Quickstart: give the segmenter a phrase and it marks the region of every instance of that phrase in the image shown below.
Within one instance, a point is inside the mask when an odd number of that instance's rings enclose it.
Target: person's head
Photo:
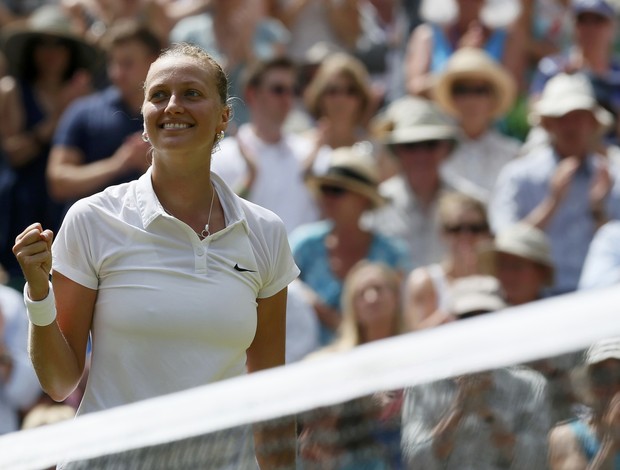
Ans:
[[[364,260],[359,262],[348,273],[345,280],[342,294],[343,318],[340,330],[341,341],[346,342],[351,347],[371,341],[385,338],[402,333],[401,302],[401,278],[395,270],[384,264]]]
[[[100,43],[107,56],[107,72],[111,83],[119,89],[122,96],[126,99],[140,96],[145,78],[151,64],[158,56],[161,51],[162,44],[156,35],[143,24],[130,20],[123,20],[117,22],[109,28],[101,39]]]
[[[539,299],[544,288],[553,284],[554,265],[551,255],[551,249],[548,238],[544,232],[533,226],[523,223],[518,223],[499,232],[493,241],[481,247],[479,255],[481,268],[484,273],[497,277],[504,291],[507,302],[511,305],[519,305]]]
[[[345,53],[332,53],[321,64],[310,82],[307,86],[304,93],[304,103],[310,115],[315,119],[326,117],[335,120],[345,119],[354,124],[360,124],[367,116],[371,101],[370,77],[363,63],[355,57]]]
[[[432,90],[433,98],[445,112],[455,117],[465,130],[480,133],[488,129],[492,124],[493,120],[501,117],[508,112],[515,99],[517,90],[515,81],[507,70],[480,48],[460,48],[449,59],[443,72],[439,74]]]
[[[308,184],[316,196],[320,207],[325,217],[337,223],[346,220],[357,221],[364,212],[382,206],[385,202],[378,190],[379,180],[377,163],[369,148],[371,144],[365,142],[349,147],[341,147],[332,151],[328,168],[324,174],[312,177],[308,180]]]
[[[548,132],[551,144],[561,157],[565,157],[573,155],[582,158],[594,149],[604,133],[611,125],[613,121],[613,116],[597,102],[591,83],[585,75],[580,73],[574,74],[561,73],[551,78],[546,84],[540,98],[533,106],[530,121],[534,124],[540,123]]]
[[[598,415],[605,410],[613,397],[620,392],[620,338],[615,337],[601,340],[591,345],[584,354],[584,365],[574,371],[572,377],[575,390],[582,400],[593,408]]]
[[[450,257],[455,261],[475,261],[477,254],[477,248],[480,243],[490,238],[490,231],[488,223],[486,207],[481,201],[463,193],[453,191],[444,193],[440,196],[438,208],[438,215],[442,236],[446,244]]]
[[[454,125],[431,101],[417,97],[407,96],[398,99],[393,102],[381,113],[374,120],[373,127],[378,139],[384,143],[395,157],[406,179],[414,192],[425,191],[429,188],[436,188],[439,183],[439,170],[441,165],[452,150],[455,144],[457,136],[457,129]]]
[[[450,289],[450,296],[448,308],[448,312],[458,320],[462,320],[483,314],[501,310],[507,307],[500,285],[496,278],[491,276],[477,275],[472,275],[455,280]]]
[[[593,51],[598,52],[601,48],[605,50],[610,50],[613,44],[616,30],[616,13],[612,5],[605,0],[573,0],[571,7],[575,26],[574,31],[576,44],[585,51]]]
[[[226,75],[222,68],[209,54],[199,47],[188,43],[175,44],[163,51],[150,67],[144,85],[144,102],[142,107],[145,131],[153,147],[155,157],[159,150],[170,152],[189,150],[199,151],[203,149],[209,157],[216,143],[223,135],[230,117],[230,108],[228,104],[228,83]]]
[[[43,73],[60,77],[62,81],[68,81],[78,70],[82,69],[93,72],[101,58],[97,48],[78,35],[73,29],[70,20],[60,7],[49,5],[45,5],[36,9],[29,18],[24,28],[8,28],[5,32],[3,48],[9,67],[9,73],[31,83],[41,77]]]
[[[244,83],[244,97],[249,107],[253,120],[266,120],[281,126],[285,121],[294,104],[296,81],[296,66],[288,57],[278,57],[264,61],[258,61],[249,65],[246,71]]]

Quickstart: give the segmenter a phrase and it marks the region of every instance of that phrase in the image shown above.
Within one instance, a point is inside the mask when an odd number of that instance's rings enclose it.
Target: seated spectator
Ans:
[[[584,367],[576,371],[576,389],[581,392],[582,399],[589,407],[590,412],[586,416],[576,417],[571,421],[559,424],[553,428],[549,436],[549,466],[551,470],[576,470],[617,469],[620,465],[620,338],[609,338],[595,343],[586,352],[584,359]]]
[[[521,144],[519,140],[505,136],[493,127],[496,121],[501,118],[510,110],[516,95],[516,83],[510,74],[481,49],[473,48],[462,48],[455,52],[449,59],[443,72],[439,74],[431,95],[441,108],[456,119],[460,132],[459,144],[444,163],[442,171],[446,176],[458,189],[475,195],[481,200],[487,202],[501,168],[518,155]]]
[[[507,367],[498,369],[446,379],[406,389],[403,407],[402,448],[407,468],[430,470],[474,468],[503,469],[507,468],[524,469],[545,469],[546,455],[545,438],[550,427],[545,379],[535,371],[521,367]],[[460,321],[475,315],[481,315],[501,309],[505,306],[497,281],[492,277],[470,276],[455,283],[450,313]]]
[[[248,65],[256,60],[266,60],[285,55],[289,37],[289,33],[281,22],[265,14],[264,0],[209,0],[209,7],[204,11],[180,20],[171,31],[169,38],[171,43],[186,42],[198,45],[210,54],[224,69],[228,76],[231,96],[230,104],[233,110],[232,117],[227,129],[228,135],[234,135],[240,125],[248,121],[249,116],[243,100],[243,76]]]
[[[301,271],[300,278],[308,288],[308,297],[321,323],[321,344],[325,345],[331,342],[341,322],[341,295],[343,282],[352,267],[361,260],[381,261],[394,268],[402,275],[408,273],[409,259],[405,246],[392,239],[361,228],[360,219],[365,212],[383,205],[385,201],[378,191],[377,167],[373,156],[357,147],[343,147],[333,151],[330,165],[325,174],[311,178],[308,182],[315,192],[325,220],[300,226],[290,236],[291,246],[296,263]]]
[[[406,325],[408,330],[422,329],[437,326],[453,319],[448,310],[451,297],[451,289],[455,281],[478,273],[477,247],[480,243],[491,239],[485,206],[478,200],[458,192],[447,192],[440,198],[438,213],[442,239],[447,247],[447,253],[440,262],[414,269],[407,279],[404,298]]]
[[[405,85],[408,93],[414,95],[429,96],[436,74],[443,71],[450,56],[457,50],[463,47],[473,47],[485,50],[493,59],[502,64],[520,85],[525,63],[525,38],[520,29],[514,27],[520,8],[517,1],[492,2],[488,0],[457,0],[453,1],[424,0],[421,5],[421,13],[425,21],[414,29],[409,38],[405,60]]]
[[[47,171],[51,194],[55,199],[64,203],[66,209],[76,200],[102,190],[108,186],[122,183],[138,178],[149,165],[148,152],[151,146],[142,138],[143,126],[141,108],[144,97],[143,83],[150,65],[160,52],[161,45],[156,36],[142,25],[130,21],[118,23],[107,31],[102,43],[107,55],[107,70],[112,84],[103,90],[75,102],[64,114],[55,135]]]
[[[8,60],[9,74],[0,80],[0,113],[4,119],[0,132],[1,153],[0,159],[0,201],[2,208],[0,215],[0,261],[9,273],[11,286],[21,289],[23,277],[11,250],[16,237],[22,230],[36,220],[53,230],[59,227],[63,207],[50,199],[51,190],[46,180],[46,171],[52,138],[62,114],[75,99],[92,92],[92,77],[99,58],[98,50],[74,33],[68,19],[58,6],[45,5],[36,9],[24,25],[7,28],[2,49]]]
[[[27,348],[28,338],[28,319],[22,296],[18,291],[7,286],[0,285],[0,435],[20,430],[21,424],[21,416],[30,410],[36,403],[43,393],[29,357]]]
[[[304,163],[312,148],[310,140],[284,130],[283,126],[294,104],[296,76],[294,64],[287,58],[281,57],[265,61],[256,62],[247,68],[245,77],[244,94],[250,115],[250,121],[240,127],[236,135],[225,138],[220,144],[220,150],[213,155],[212,170],[220,176],[239,194],[251,201],[273,211],[284,221],[288,234],[301,224],[317,221],[319,213],[314,200],[304,181]]]
[[[588,250],[579,282],[579,289],[587,289],[612,286],[620,282],[620,221],[610,221],[604,225],[596,232]]]
[[[307,112],[314,121],[314,125],[305,133],[314,141],[314,147],[306,163],[306,173],[322,174],[327,167],[331,150],[340,147],[353,145],[358,142],[367,140],[369,136],[368,121],[376,106],[372,93],[370,77],[363,63],[350,54],[342,53],[331,53],[323,60],[304,90],[303,100]]]
[[[549,238],[556,275],[548,295],[555,295],[573,291],[577,288],[581,271],[589,245],[597,229],[610,219],[620,219],[620,173],[615,165],[595,152],[603,132],[610,125],[611,117],[596,101],[589,81],[581,74],[560,74],[548,81],[541,98],[534,108],[532,117],[539,120],[551,137],[548,143],[534,148],[520,158],[506,165],[500,172],[489,207],[489,215],[493,232],[498,233],[516,222],[523,221],[544,231]]]
[[[305,468],[400,468],[400,406],[402,402],[402,391],[393,391],[353,400],[340,406],[323,408],[303,415],[300,420],[302,427],[300,438],[300,454]],[[342,295],[343,317],[337,336],[333,343],[308,356],[309,359],[318,359],[349,350],[360,345],[394,336],[402,332],[402,319],[400,305],[401,276],[398,272],[384,264],[363,260],[354,266],[345,279]],[[328,436],[343,436],[329,443]]]
[[[549,240],[543,231],[524,223],[518,223],[503,230],[495,235],[494,240],[479,247],[479,256],[481,271],[485,274],[494,275],[500,282],[508,305],[520,305],[540,299],[543,295],[543,290],[553,284],[554,268]]]
[[[574,35],[572,47],[568,50],[542,58],[532,79],[529,93],[532,104],[536,102],[540,97],[548,80],[558,74],[580,72],[586,75],[591,82],[597,102],[615,114],[620,110],[620,80],[619,76],[620,68],[620,62],[614,57],[613,44],[617,28],[616,21],[616,13],[613,6],[606,0],[571,0],[572,19],[574,23]]]
[[[457,138],[457,129],[438,109],[431,101],[415,97],[404,97],[393,102],[377,117],[375,126],[377,130],[378,138],[395,158],[398,169],[397,174],[380,184],[380,193],[390,201],[387,205],[371,213],[365,218],[364,223],[378,232],[407,242],[412,258],[412,264],[414,268],[438,262],[443,258],[446,248],[440,236],[441,232],[438,214],[438,202],[442,193],[455,188],[440,175],[440,167],[453,149]]]

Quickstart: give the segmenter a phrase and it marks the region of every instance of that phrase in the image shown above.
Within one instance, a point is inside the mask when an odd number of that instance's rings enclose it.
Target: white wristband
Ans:
[[[37,326],[46,326],[52,323],[56,318],[55,298],[51,282],[50,281],[48,295],[43,299],[39,301],[34,301],[29,298],[28,293],[28,284],[26,283],[24,287],[23,295],[28,314],[29,319],[31,323]]]

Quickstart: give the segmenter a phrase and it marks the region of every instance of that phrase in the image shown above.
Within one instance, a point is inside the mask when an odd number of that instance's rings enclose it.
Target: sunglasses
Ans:
[[[340,197],[348,193],[347,189],[339,186],[329,185],[320,185],[319,189],[322,195],[329,197]]]
[[[274,85],[267,86],[266,89],[268,92],[276,96],[289,96],[294,95],[295,91],[293,87],[281,84],[272,84]]]
[[[437,140],[430,140],[426,141],[414,142],[399,143],[394,145],[395,150],[401,150],[410,152],[415,151],[433,151],[440,147],[443,141]]]
[[[338,86],[330,86],[326,88],[324,93],[329,96],[347,96],[351,97],[360,95],[357,88],[353,86],[340,87]]]
[[[472,85],[460,84],[456,83],[452,88],[452,96],[490,96],[493,92],[493,88],[488,85]]]
[[[490,230],[487,223],[480,223],[478,224],[462,224],[448,225],[444,225],[443,229],[445,233],[452,234],[458,234],[467,233],[476,235],[486,233]]]

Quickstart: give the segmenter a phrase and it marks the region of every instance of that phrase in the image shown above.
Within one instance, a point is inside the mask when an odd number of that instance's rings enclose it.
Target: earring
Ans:
[[[148,135],[145,130],[142,134],[142,140],[146,143],[150,142]]]
[[[216,146],[218,144],[223,140],[225,133],[224,135],[224,131],[220,131],[217,135],[215,141]]]

